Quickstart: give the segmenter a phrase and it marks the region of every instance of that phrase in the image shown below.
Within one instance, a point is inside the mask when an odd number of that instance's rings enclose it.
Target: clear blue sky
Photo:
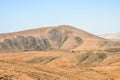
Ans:
[[[41,27],[45,26],[64,25],[64,24],[69,25],[75,26],[79,28],[90,32],[96,34],[115,33],[120,32],[120,0],[0,0],[0,33],[12,32],[17,31],[28,29]]]

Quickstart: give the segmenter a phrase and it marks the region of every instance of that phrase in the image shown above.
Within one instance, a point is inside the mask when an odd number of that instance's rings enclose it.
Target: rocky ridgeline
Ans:
[[[66,42],[69,37],[67,36],[67,32],[63,33],[59,30],[55,28],[51,30],[48,32],[48,33],[47,37],[38,38],[33,36],[25,36],[27,37],[23,36],[17,36],[14,38],[4,39],[0,44],[0,52],[10,52],[23,51],[27,51],[42,50],[50,50],[54,49],[55,50],[59,50],[62,45]],[[74,37],[75,42],[76,40],[75,44],[77,43],[79,46],[82,42],[82,39],[80,37],[76,36],[77,37]]]

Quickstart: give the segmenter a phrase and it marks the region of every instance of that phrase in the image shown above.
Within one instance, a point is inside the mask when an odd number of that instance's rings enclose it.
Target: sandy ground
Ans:
[[[42,51],[38,52],[36,51],[32,51],[30,52],[26,52],[14,53],[0,54],[0,80],[120,80],[120,63],[119,61],[109,65],[100,66],[88,67],[82,66],[78,64],[79,62],[79,55],[80,57],[81,53],[72,53],[68,52],[54,51]]]

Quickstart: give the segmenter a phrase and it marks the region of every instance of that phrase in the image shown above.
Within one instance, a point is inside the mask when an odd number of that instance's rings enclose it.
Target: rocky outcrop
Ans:
[[[94,35],[79,29],[75,28],[71,26],[63,25],[59,26],[57,26],[44,28],[34,29],[23,31],[11,33],[1,34],[0,37],[0,52],[8,52],[25,51],[34,51],[39,50],[37,51],[44,50],[60,50],[71,51],[78,52],[82,50],[103,50],[107,49],[107,50],[112,48],[116,49],[116,46],[118,50],[120,47],[120,43],[115,42],[102,38],[98,37]]]
[[[35,37],[31,35],[32,36],[26,36],[22,35],[11,38],[6,38],[1,42],[0,43],[0,52],[10,52],[23,51],[27,51],[42,50],[59,50],[62,45],[66,42],[69,37],[66,32],[66,31],[63,32],[56,28],[52,28],[54,29],[49,30],[47,34],[47,36],[42,35],[45,37]],[[76,41],[72,43],[74,44],[72,45],[76,44],[81,45],[82,43],[82,39],[79,37],[77,36],[73,37],[75,36],[71,37]]]
[[[22,36],[18,36],[15,38],[9,39],[5,39],[4,41],[0,43],[0,49],[4,51],[22,51],[37,50],[43,50],[48,49],[50,45],[47,39],[37,39],[34,37],[30,36],[26,37]]]

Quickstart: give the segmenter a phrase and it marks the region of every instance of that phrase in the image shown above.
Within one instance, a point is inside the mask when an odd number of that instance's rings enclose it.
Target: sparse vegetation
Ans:
[[[1,56],[0,63],[0,80],[37,80],[91,80],[89,79],[98,80],[117,80],[115,79],[119,77],[119,74],[116,74],[112,73],[112,71],[116,71],[119,73],[119,66],[117,69],[117,67],[113,70],[107,70],[109,71],[101,70],[101,67],[105,68],[108,66],[103,66],[99,67],[99,63],[100,65],[104,59],[105,60],[107,56],[107,53],[105,52],[96,52],[92,51],[85,53],[72,53],[70,54],[69,52],[49,51],[43,51],[39,52],[35,51],[33,52],[23,52],[15,54],[11,54],[7,55],[8,54],[2,55],[1,53],[0,58]],[[114,79],[110,76],[114,75],[118,77],[114,77]],[[95,68],[98,67],[98,69]],[[79,66],[78,64],[79,61]],[[65,67],[62,67],[63,66]],[[97,76],[94,76],[95,75]]]
[[[119,54],[120,50],[120,45],[115,42],[110,41],[93,35],[78,29],[68,26],[58,26],[60,27],[52,28],[46,28],[24,31],[8,34],[0,35],[1,40],[0,43],[0,80],[119,80],[120,78],[120,66],[119,68],[120,62],[120,58]],[[10,54],[3,54],[1,53],[6,53],[7,52]]]
[[[78,44],[82,44],[83,42],[81,38],[79,37],[75,37],[75,41],[76,40]]]
[[[111,48],[109,49],[105,50],[108,52],[120,52],[120,48]]]
[[[27,62],[30,63],[37,63],[42,64],[46,64],[52,61],[57,58],[59,57],[54,56],[51,56],[47,57],[40,57],[33,59]]]

